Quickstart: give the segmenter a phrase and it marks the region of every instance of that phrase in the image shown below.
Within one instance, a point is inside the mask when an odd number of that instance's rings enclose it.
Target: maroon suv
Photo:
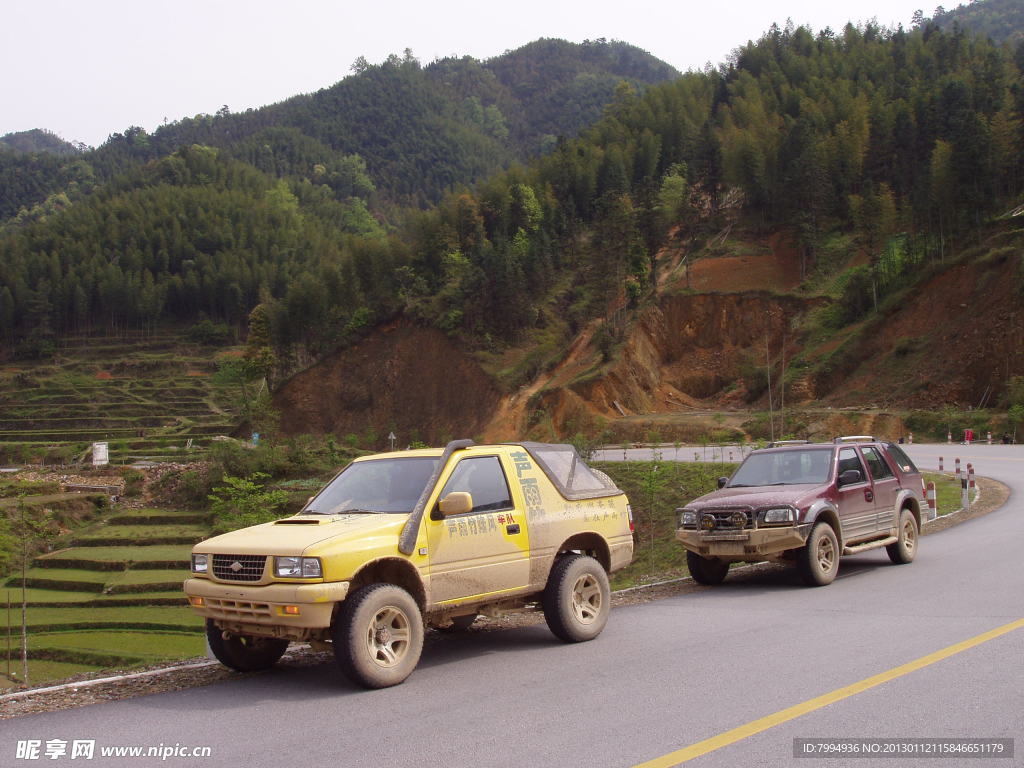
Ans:
[[[885,547],[893,563],[911,563],[916,553],[921,522],[922,479],[915,465],[899,446],[869,437],[846,437],[819,445],[804,441],[780,443],[752,452],[730,478],[719,478],[719,490],[700,497],[679,510],[677,537],[686,548],[690,574],[700,584],[719,584],[725,577],[730,563],[769,560],[795,561],[804,582],[815,587],[830,584],[836,576],[840,556]]]

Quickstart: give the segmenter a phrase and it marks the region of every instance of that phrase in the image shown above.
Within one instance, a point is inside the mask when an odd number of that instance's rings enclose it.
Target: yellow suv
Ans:
[[[193,609],[205,618],[210,649],[224,665],[243,672],[273,666],[292,641],[308,642],[317,649],[332,648],[342,672],[361,686],[380,688],[401,683],[418,664],[426,626],[467,628],[477,616],[540,607],[552,632],[566,643],[590,640],[600,633],[609,617],[610,597],[608,574],[630,563],[633,551],[631,510],[625,496],[605,474],[586,466],[572,446],[534,443],[481,445],[460,439],[441,449],[414,450],[373,455],[354,460],[309,501],[298,515],[213,537],[193,547],[192,576],[183,586]]]

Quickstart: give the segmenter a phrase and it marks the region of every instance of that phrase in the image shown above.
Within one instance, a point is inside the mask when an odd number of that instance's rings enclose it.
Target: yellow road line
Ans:
[[[668,768],[732,744],[761,732],[882,684],[906,675],[1018,629],[1024,628],[1024,619],[1020,619],[889,670],[743,725],[690,746],[640,764],[634,768]]]

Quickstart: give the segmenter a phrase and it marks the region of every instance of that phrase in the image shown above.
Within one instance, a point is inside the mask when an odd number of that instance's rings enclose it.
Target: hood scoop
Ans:
[[[327,519],[319,519],[307,517],[293,517],[275,521],[274,525],[320,525],[330,521]]]

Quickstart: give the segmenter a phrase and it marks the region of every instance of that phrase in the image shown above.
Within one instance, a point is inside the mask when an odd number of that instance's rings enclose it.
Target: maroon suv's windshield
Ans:
[[[728,482],[728,488],[771,486],[802,484],[825,484],[830,478],[833,452],[829,446],[824,448],[790,449],[779,451],[768,451],[751,453]]]

